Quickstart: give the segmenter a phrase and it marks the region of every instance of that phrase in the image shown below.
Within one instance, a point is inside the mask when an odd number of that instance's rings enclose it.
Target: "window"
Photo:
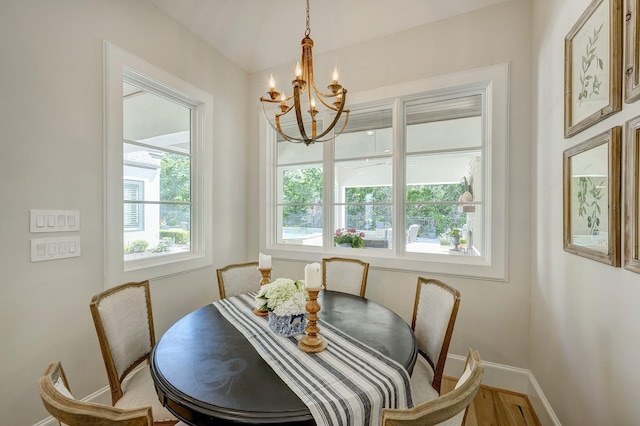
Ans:
[[[507,114],[508,64],[500,65],[381,89],[379,93],[392,94],[388,99],[374,99],[375,90],[350,96],[350,117],[345,131],[333,141],[308,147],[277,140],[273,129],[266,132],[272,151],[267,150],[267,159],[273,158],[272,176],[268,174],[264,184],[268,205],[263,238],[264,248],[275,254],[294,259],[316,259],[318,252],[368,259],[380,267],[502,280],[507,278],[506,226]],[[350,231],[363,236],[364,248],[354,248],[334,243],[334,235]]]
[[[107,220],[106,241],[108,285],[113,285],[129,280],[158,277],[185,271],[212,264],[211,251],[204,243],[211,237],[211,175],[204,170],[211,170],[211,116],[212,100],[210,95],[105,42],[106,162],[106,188],[107,198],[105,216]]]
[[[136,203],[134,202],[144,200],[144,183],[141,181],[129,180],[125,179],[124,182],[123,194],[124,210],[124,231],[140,231],[144,229],[143,219],[144,217],[144,205],[140,203]]]

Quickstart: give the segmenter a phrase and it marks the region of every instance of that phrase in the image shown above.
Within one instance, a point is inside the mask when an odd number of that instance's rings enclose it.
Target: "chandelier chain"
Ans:
[[[310,34],[310,21],[309,4],[309,0],[306,0],[306,26],[305,35],[307,38]]]

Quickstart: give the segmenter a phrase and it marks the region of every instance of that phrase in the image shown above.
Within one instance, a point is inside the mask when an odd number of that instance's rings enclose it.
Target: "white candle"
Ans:
[[[262,253],[259,253],[259,269],[271,269],[272,267],[272,262],[271,255],[267,255]]]
[[[322,284],[321,267],[320,263],[315,263],[309,264],[305,266],[305,287],[315,289],[320,288]]]

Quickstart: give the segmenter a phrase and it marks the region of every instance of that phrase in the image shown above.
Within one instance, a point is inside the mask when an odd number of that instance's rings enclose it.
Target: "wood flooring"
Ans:
[[[526,395],[502,389],[481,385],[481,386],[469,409],[466,420],[463,426],[541,426],[541,425]],[[453,389],[458,379],[447,377],[443,377],[441,388],[441,393],[446,393]]]

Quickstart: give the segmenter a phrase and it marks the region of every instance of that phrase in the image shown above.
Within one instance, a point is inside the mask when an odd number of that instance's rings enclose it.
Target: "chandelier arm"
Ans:
[[[317,97],[322,104],[323,105],[327,108],[333,111],[338,111],[338,108],[333,106],[325,101],[324,98],[328,96],[324,95],[320,92],[316,92]]]
[[[315,140],[319,140],[326,135],[334,128],[342,114],[343,110],[346,114],[346,118],[348,121],[349,110],[344,110],[344,102],[342,102],[334,118],[331,123],[321,134],[316,137],[314,137]],[[344,130],[344,126],[343,126],[340,133]],[[346,122],[345,120],[345,124],[346,126]]]
[[[304,127],[304,121],[303,123],[302,113],[300,105],[300,99],[299,92],[300,90],[298,86],[294,86],[294,105],[296,114],[296,118],[300,134],[307,145],[308,145],[307,140],[309,140]]]
[[[269,123],[270,127],[274,129],[278,133],[287,141],[293,143],[301,143],[305,142],[304,140],[297,138],[291,136],[285,133],[282,130],[280,123],[280,118],[277,114],[275,118],[276,120],[276,125],[270,120],[264,108],[264,104],[262,104],[263,109],[263,113],[267,122]],[[292,107],[288,108],[291,109]]]

